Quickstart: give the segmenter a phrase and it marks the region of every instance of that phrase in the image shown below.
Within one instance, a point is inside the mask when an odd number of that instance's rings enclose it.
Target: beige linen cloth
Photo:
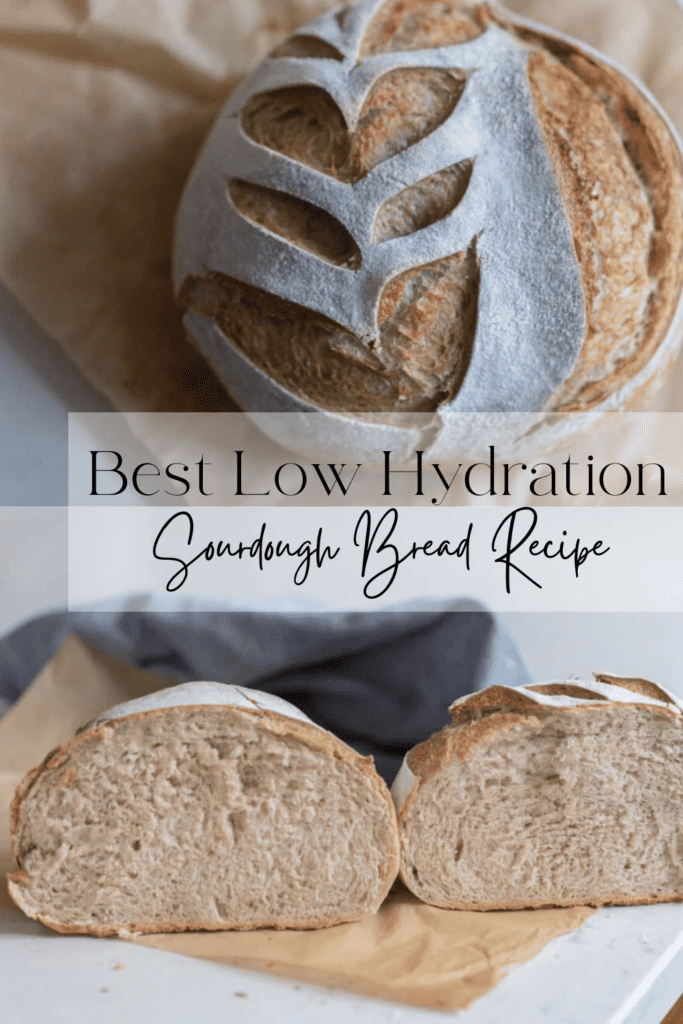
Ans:
[[[334,986],[358,993],[441,1010],[462,1009],[497,983],[508,969],[531,958],[555,937],[574,930],[595,911],[585,908],[483,913],[445,911],[419,903],[402,887],[393,891],[378,914],[361,922],[316,931],[292,932],[265,930],[248,933],[190,933],[142,937],[139,943],[213,961],[261,970],[304,981]],[[48,751],[71,738],[76,728],[112,705],[167,685],[161,677],[126,666],[91,650],[78,639],[71,636],[0,723],[0,875],[10,868],[8,808],[15,787],[26,770],[41,762]],[[12,923],[20,913],[11,902],[3,883],[0,887],[0,931],[12,931]]]
[[[118,409],[156,411],[214,410],[226,407],[224,393],[184,340],[169,284],[173,217],[180,192],[207,128],[235,82],[287,33],[331,5],[323,0],[71,0],[4,0],[0,7],[0,278]],[[640,77],[657,96],[683,133],[683,11],[674,0],[509,0],[510,9],[595,45]],[[683,409],[683,395],[669,407]]]

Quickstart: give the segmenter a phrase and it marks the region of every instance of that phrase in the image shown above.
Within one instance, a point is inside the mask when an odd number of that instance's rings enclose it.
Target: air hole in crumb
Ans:
[[[214,900],[217,916],[222,920],[227,920],[231,917],[229,906],[227,902],[224,902],[218,899],[214,898]]]
[[[133,850],[138,851],[141,849],[141,842],[138,840],[136,840],[132,842],[131,846]]]
[[[462,839],[460,839],[457,844],[454,857],[454,861],[457,862],[460,858],[462,854],[464,844]]]
[[[241,763],[238,767],[238,773],[241,785],[244,790],[249,790],[258,789],[262,781],[261,775],[257,766],[249,763]]]
[[[247,824],[247,809],[240,809],[230,813],[228,817],[233,831],[233,835],[236,842],[238,841],[245,829]]]

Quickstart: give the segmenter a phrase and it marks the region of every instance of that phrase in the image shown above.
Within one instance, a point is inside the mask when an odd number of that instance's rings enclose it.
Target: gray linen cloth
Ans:
[[[200,679],[247,685],[282,696],[365,755],[373,754],[379,772],[391,783],[406,751],[446,723],[448,704],[461,695],[495,684],[522,685],[532,681],[511,637],[499,619],[473,601],[454,601],[448,612],[315,613],[189,612],[169,614],[128,613],[52,613],[29,621],[0,640],[0,699],[12,703],[71,632],[92,645],[138,667],[155,670],[180,681]]]

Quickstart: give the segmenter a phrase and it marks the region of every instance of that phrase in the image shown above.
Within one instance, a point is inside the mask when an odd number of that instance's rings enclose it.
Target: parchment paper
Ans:
[[[173,217],[180,192],[207,128],[237,79],[294,28],[333,4],[318,0],[173,0],[160,4],[122,0],[5,0],[0,11],[0,206],[4,228],[0,237],[0,276],[50,336],[58,340],[95,385],[121,410],[215,410],[231,406],[213,376],[184,340],[169,284]],[[510,9],[595,45],[640,77],[659,98],[683,133],[683,9],[670,0],[509,0]],[[669,409],[683,409],[683,386],[667,400]]]
[[[532,958],[553,938],[572,931],[595,912],[589,908],[483,913],[444,911],[419,903],[403,888],[397,885],[377,915],[358,923],[305,932],[263,930],[243,933],[191,933],[142,937],[134,942],[213,961],[245,967],[397,1001],[443,1010],[462,1009],[497,983],[508,968]],[[113,704],[167,685],[167,681],[150,673],[132,669],[87,648],[79,639],[71,637],[0,723],[0,872],[10,869],[8,808],[12,793],[22,774],[42,760],[52,747],[71,738],[75,728]],[[0,887],[0,917],[10,918],[17,913],[2,883]]]

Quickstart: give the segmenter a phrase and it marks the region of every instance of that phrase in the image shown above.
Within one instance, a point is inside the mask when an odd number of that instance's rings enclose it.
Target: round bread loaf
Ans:
[[[422,901],[442,907],[467,910],[517,909],[551,906],[658,903],[683,900],[683,700],[647,680],[597,675],[594,682],[575,680],[511,688],[495,686],[457,700],[451,707],[452,723],[409,752],[391,790],[397,809],[402,851],[400,877]]]
[[[653,99],[625,73],[587,47],[514,17],[500,7],[457,0],[367,0],[321,17],[280,45],[232,95],[211,132],[186,187],[177,218],[175,280],[188,334],[244,410],[322,412],[319,417],[301,417],[288,440],[312,452],[340,437],[374,452],[387,445],[437,454],[490,443],[490,429],[473,427],[461,413],[525,413],[514,430],[526,430],[550,413],[643,407],[648,390],[671,362],[683,332],[683,160],[675,132]]]
[[[245,688],[215,683],[188,683],[119,705],[86,727],[69,744],[54,751],[21,783],[12,806],[12,842],[17,869],[9,878],[9,894],[27,915],[60,932],[102,935],[197,930],[322,927],[355,920],[378,909],[397,875],[399,854],[394,810],[389,791],[371,763],[282,699]]]

